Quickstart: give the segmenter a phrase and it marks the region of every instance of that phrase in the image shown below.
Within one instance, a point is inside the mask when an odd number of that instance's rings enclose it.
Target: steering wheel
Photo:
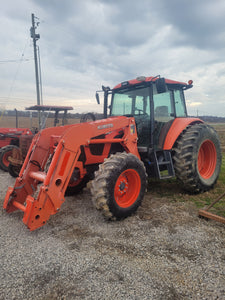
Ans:
[[[134,115],[136,110],[137,112],[138,110],[138,115],[143,115],[147,113],[144,112],[144,110],[140,109],[136,107],[135,106]],[[141,113],[142,113],[143,114],[141,114]]]

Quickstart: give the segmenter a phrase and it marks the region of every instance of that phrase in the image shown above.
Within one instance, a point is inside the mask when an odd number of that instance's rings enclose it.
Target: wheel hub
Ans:
[[[124,195],[127,191],[128,189],[128,183],[126,178],[121,178],[119,183],[118,185],[117,194],[120,196]]]
[[[125,208],[129,207],[134,204],[139,194],[141,187],[141,181],[139,175],[136,170],[132,169],[127,169],[119,176],[116,182],[114,190],[114,194],[115,200],[120,207]]]

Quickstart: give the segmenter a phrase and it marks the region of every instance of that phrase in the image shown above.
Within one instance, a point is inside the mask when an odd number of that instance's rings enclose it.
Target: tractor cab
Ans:
[[[123,115],[128,116],[132,116],[135,118],[138,137],[138,145],[139,151],[144,152],[149,150],[147,149],[163,149],[163,145],[167,134],[175,118],[183,118],[187,117],[187,113],[184,95],[184,90],[192,87],[192,80],[188,84],[158,77],[145,77],[141,76],[136,79],[120,83],[111,90],[108,88],[103,87],[104,95],[104,117],[107,117],[107,106],[109,109],[109,116],[119,116]],[[111,93],[111,105],[108,106],[108,97]]]
[[[151,176],[158,178],[169,178],[175,176],[173,165],[171,150],[177,138],[185,127],[192,122],[197,122],[187,117],[187,113],[184,95],[184,90],[192,87],[192,81],[189,81],[188,84],[163,78],[159,76],[153,77],[145,77],[141,76],[133,80],[126,81],[119,84],[112,89],[103,86],[104,98],[104,117],[107,118],[108,112],[110,117],[123,116],[134,117],[136,125],[138,139],[137,146],[140,157],[145,164],[147,173]],[[110,94],[111,96],[111,104],[108,106],[108,100]],[[99,98],[97,93],[97,100],[99,103]]]

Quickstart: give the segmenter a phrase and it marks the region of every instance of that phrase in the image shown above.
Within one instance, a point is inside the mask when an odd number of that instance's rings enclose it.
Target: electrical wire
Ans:
[[[29,61],[33,60],[33,58],[23,58],[22,61],[20,60],[22,59],[8,60],[0,60],[0,64],[11,63],[15,63],[19,62]]]
[[[28,44],[29,38],[27,38],[23,51],[21,55],[21,57],[19,61],[19,63],[16,70],[15,74],[12,81],[8,96],[6,100],[8,103],[11,96],[13,89],[14,88],[18,73],[22,62],[23,62],[24,58],[24,54]]]

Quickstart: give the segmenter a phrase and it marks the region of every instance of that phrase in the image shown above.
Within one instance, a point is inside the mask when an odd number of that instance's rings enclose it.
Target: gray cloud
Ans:
[[[122,81],[133,78],[139,75],[161,75],[170,78],[185,81],[192,78],[195,84],[193,89],[188,94],[190,112],[194,112],[198,103],[202,102],[201,107],[206,106],[215,114],[220,114],[224,111],[225,75],[224,49],[225,45],[225,3],[221,0],[214,2],[208,0],[188,1],[173,0],[169,1],[165,0],[158,1],[148,0],[138,1],[120,0],[67,0],[63,1],[51,0],[21,0],[17,6],[14,0],[3,2],[0,13],[2,24],[0,31],[0,37],[4,44],[0,51],[0,60],[15,59],[20,59],[22,54],[30,61],[12,64],[0,64],[0,71],[3,78],[0,83],[0,102],[10,96],[11,105],[18,105],[16,98],[24,99],[24,105],[28,104],[28,99],[35,102],[35,93],[33,51],[29,31],[31,24],[31,12],[39,17],[40,24],[36,31],[42,36],[38,42],[41,52],[44,100],[46,103],[59,101],[59,105],[66,101],[83,110],[95,109],[94,92],[104,84],[113,86]],[[218,105],[211,106],[212,101],[217,101]],[[11,83],[17,74],[14,84]],[[93,107],[89,104],[93,100]]]
[[[183,44],[187,44],[203,49],[207,48],[211,49],[215,49],[218,47],[224,48],[224,37],[225,20],[224,16],[225,8],[225,4],[223,0],[214,1],[202,0],[194,1],[196,0],[185,1],[173,0],[169,1],[163,0],[157,2],[157,9],[158,13],[164,21],[164,22],[168,22],[173,25],[175,29],[177,29],[182,36],[181,40]]]

